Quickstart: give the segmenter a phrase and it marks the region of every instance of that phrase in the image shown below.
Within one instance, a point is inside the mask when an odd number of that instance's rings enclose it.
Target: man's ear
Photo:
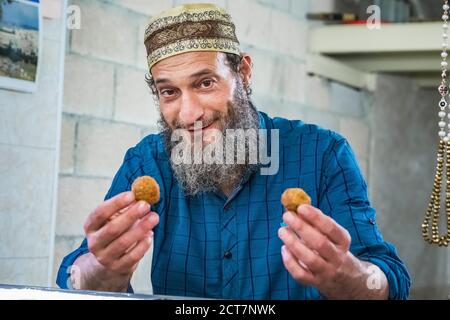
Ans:
[[[252,58],[249,54],[245,53],[241,53],[241,62],[239,72],[245,87],[249,86],[251,83],[252,74],[253,62]]]

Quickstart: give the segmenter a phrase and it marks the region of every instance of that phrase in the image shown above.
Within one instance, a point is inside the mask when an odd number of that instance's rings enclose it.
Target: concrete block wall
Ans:
[[[371,170],[372,174],[369,186],[372,197],[373,204],[377,209],[379,226],[383,232],[385,240],[394,243],[409,269],[413,282],[411,293],[412,299],[447,299],[450,289],[450,255],[448,249],[444,247],[431,246],[422,239],[421,226],[427,207],[433,184],[438,136],[437,102],[440,98],[436,89],[423,89],[417,87],[409,78],[384,75],[379,78],[376,92],[374,94],[373,109],[371,117],[372,135]],[[441,223],[440,233],[446,232],[445,223]]]
[[[79,6],[81,13],[81,29],[71,30],[67,38],[66,49],[64,88],[58,196],[53,273],[54,280],[62,257],[79,245],[84,236],[82,227],[86,217],[103,199],[111,183],[112,179],[122,162],[126,150],[136,144],[148,133],[155,132],[159,112],[144,80],[146,68],[145,48],[143,44],[143,37],[146,23],[151,16],[172,5],[172,1],[135,1],[131,0],[103,1],[77,0],[70,3]],[[148,253],[133,281],[136,292],[151,293],[149,270],[151,257]]]
[[[33,94],[0,89],[0,232],[2,241],[0,247],[0,283],[39,286],[47,286],[50,282],[53,257],[54,207],[55,209],[58,160],[61,104],[61,90],[63,66],[60,62],[64,59],[63,20],[62,10],[60,17],[52,20],[43,19],[42,29],[43,39],[37,90]]]
[[[156,131],[156,123],[159,113],[144,81],[146,70],[145,49],[143,43],[144,30],[149,17],[175,5],[193,1],[171,0],[150,1],[138,0],[75,0],[71,2],[81,8],[81,29],[70,31],[67,41],[59,179],[59,190],[55,242],[54,276],[63,255],[78,246],[83,236],[82,223],[92,209],[102,201],[128,147],[135,145],[146,134]],[[367,109],[364,104],[364,93],[324,79],[307,75],[305,68],[305,59],[308,29],[310,25],[304,18],[312,1],[282,0],[208,0],[202,2],[213,2],[227,9],[232,15],[243,50],[249,52],[254,58],[253,98],[259,109],[273,115],[312,122],[345,134],[353,145],[363,170],[367,176],[370,133],[367,124]],[[150,254],[147,255],[133,278],[133,284],[137,292],[150,293]],[[314,10],[320,10],[314,3]]]

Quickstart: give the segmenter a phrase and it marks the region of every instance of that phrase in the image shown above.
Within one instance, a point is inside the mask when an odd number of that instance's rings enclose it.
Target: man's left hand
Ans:
[[[302,205],[297,208],[297,213],[289,211],[284,213],[283,219],[287,226],[279,229],[279,236],[284,243],[282,250],[283,263],[294,279],[301,283],[314,286],[329,299],[376,298],[386,298],[387,294],[386,288],[373,296],[368,291],[366,280],[369,275],[368,266],[375,266],[369,263],[358,260],[349,250],[351,239],[349,232],[320,210],[310,205]],[[377,267],[378,271],[384,275]]]

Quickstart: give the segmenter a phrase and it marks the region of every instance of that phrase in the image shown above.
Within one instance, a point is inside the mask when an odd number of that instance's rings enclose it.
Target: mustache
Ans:
[[[201,121],[204,128],[205,127],[206,127],[217,121],[223,122],[223,118],[225,117],[221,112],[215,111],[211,117],[207,118],[201,118],[195,121]],[[193,130],[194,128],[194,124],[185,124],[181,122],[177,119],[172,124],[173,129],[172,130],[180,129],[189,130]]]

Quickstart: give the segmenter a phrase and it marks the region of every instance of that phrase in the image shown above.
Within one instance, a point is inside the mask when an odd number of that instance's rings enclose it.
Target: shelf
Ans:
[[[314,28],[310,30],[309,45],[309,53],[307,59],[307,72],[312,73],[362,89],[375,90],[376,73],[391,73],[408,75],[416,79],[421,86],[433,86],[440,82],[440,53],[442,41],[442,23],[434,22],[432,23],[416,23],[382,24],[380,29],[371,30],[364,25],[337,25]]]

